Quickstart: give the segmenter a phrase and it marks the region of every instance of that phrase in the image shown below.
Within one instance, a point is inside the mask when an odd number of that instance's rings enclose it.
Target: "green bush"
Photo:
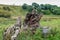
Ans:
[[[54,11],[53,9],[53,14],[56,15],[60,15],[60,9],[55,9]]]
[[[4,5],[3,9],[8,11],[12,10],[8,7],[5,7]]]
[[[22,7],[23,9],[27,9],[27,4],[23,4]]]
[[[42,13],[46,15],[53,14],[48,10],[42,10]]]
[[[4,11],[0,10],[0,17],[10,18],[11,17],[11,13],[7,11]]]

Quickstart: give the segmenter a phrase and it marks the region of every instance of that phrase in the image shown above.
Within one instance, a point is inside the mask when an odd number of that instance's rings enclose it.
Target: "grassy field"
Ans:
[[[58,31],[59,30],[60,31],[59,27],[60,29],[60,19],[57,15],[57,19],[56,16],[53,17],[52,18],[56,17],[54,18],[56,19],[51,19],[51,17],[50,16],[44,15],[41,20],[40,23],[42,27],[47,26],[54,28],[56,27]],[[0,40],[4,39],[3,38],[3,32],[6,28],[11,26],[15,23],[16,19],[13,19],[9,18],[11,19],[5,18],[0,18]],[[23,37],[21,38],[25,38],[22,36],[25,34],[21,34],[23,35],[19,35]],[[21,39],[21,40],[25,40],[23,39]],[[38,36],[39,38],[39,33]],[[34,38],[32,39],[34,40]],[[26,40],[28,40],[27,38]],[[29,40],[31,40],[30,38]],[[24,17],[24,16],[23,15],[23,17]],[[48,18],[47,19],[47,17],[48,17]],[[49,20],[49,18],[50,18],[50,19]],[[25,36],[26,36],[27,35],[25,35]],[[29,36],[28,35],[28,37],[29,37]],[[36,37],[36,36],[35,35],[35,37]],[[35,40],[36,40],[36,39],[35,38]],[[19,40],[20,40],[20,39],[19,39]]]
[[[50,35],[47,39],[46,37],[46,40],[54,40],[60,40],[60,17],[56,15],[55,16],[53,15],[54,16],[50,15],[44,15],[41,20],[40,23],[40,24],[42,27],[47,26],[52,28],[54,30],[52,31],[57,33],[56,34],[54,32],[55,35],[55,36]],[[18,40],[45,40],[44,38],[41,37],[42,34],[41,33],[40,29],[37,29],[35,34],[34,35],[30,35],[30,32],[27,33],[29,34],[26,34],[23,32],[19,35]],[[55,29],[56,29],[57,30],[55,30]]]
[[[19,16],[21,16],[22,21],[24,19],[27,12],[23,10],[20,6],[7,6],[11,8],[11,11],[9,11],[13,14],[11,14],[11,18],[8,18],[0,17],[0,40],[3,40],[3,33],[6,28],[11,26],[16,22],[16,18]],[[47,26],[54,28],[52,29],[56,28],[57,30],[58,31],[59,31],[54,37],[51,37],[45,40],[60,40],[60,15],[59,16],[57,15],[43,15],[42,19],[40,20],[40,24],[42,27]],[[43,40],[43,38],[41,38],[41,34],[39,33],[42,33],[38,30],[40,30],[39,28],[36,32],[36,34],[31,36],[28,32],[28,35],[24,33],[23,33],[18,36],[18,40]],[[0,8],[0,10],[3,10],[2,7],[7,5],[1,5]]]

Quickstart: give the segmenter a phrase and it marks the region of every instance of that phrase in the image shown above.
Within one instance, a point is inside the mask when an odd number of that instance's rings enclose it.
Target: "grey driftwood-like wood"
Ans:
[[[21,20],[19,16],[17,19],[17,21],[14,25],[10,27],[5,30],[3,36],[3,40],[17,40],[17,37],[20,31],[21,25]]]

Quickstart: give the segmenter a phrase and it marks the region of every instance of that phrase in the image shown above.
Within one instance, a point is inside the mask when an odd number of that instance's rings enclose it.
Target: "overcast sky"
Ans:
[[[21,5],[25,3],[30,5],[31,4],[34,2],[38,3],[39,4],[49,4],[56,5],[60,6],[60,0],[0,0],[0,4],[4,4],[13,5],[13,4],[17,5]]]

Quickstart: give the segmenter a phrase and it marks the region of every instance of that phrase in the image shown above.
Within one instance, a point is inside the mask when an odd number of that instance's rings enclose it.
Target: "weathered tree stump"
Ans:
[[[33,12],[27,13],[26,17],[24,21],[24,26],[25,28],[27,24],[28,26],[32,32],[33,34],[34,32],[32,31],[35,31],[39,26],[40,28],[39,22],[41,18],[43,15],[42,14],[38,14],[36,10],[34,9],[31,11]]]

